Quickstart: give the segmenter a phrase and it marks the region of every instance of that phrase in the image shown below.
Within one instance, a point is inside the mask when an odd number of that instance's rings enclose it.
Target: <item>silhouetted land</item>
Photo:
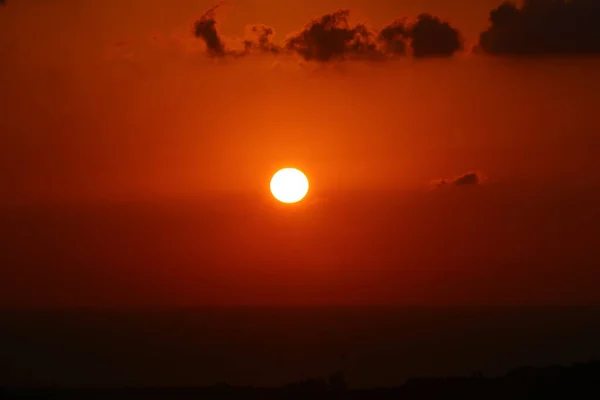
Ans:
[[[101,389],[87,388],[21,388],[17,387],[0,389],[0,397],[11,397],[32,396],[48,398],[153,398],[161,399],[186,398],[303,398],[336,398],[353,399],[374,398],[421,399],[444,398],[483,399],[580,398],[600,398],[600,360],[566,366],[558,365],[540,368],[524,367],[513,370],[502,376],[489,378],[476,373],[468,377],[420,378],[412,379],[397,387],[348,390],[343,374],[337,373],[327,378],[318,378],[301,381],[278,387],[231,386],[226,384],[209,387],[167,388],[105,388]]]

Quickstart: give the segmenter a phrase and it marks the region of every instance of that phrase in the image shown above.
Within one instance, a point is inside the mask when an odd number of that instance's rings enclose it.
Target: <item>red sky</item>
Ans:
[[[432,180],[456,176],[475,169],[487,177],[486,195],[475,201],[469,221],[489,220],[497,235],[486,243],[485,231],[470,227],[456,239],[461,247],[476,239],[481,252],[466,264],[502,264],[494,246],[506,239],[518,249],[518,243],[531,243],[512,265],[518,265],[504,282],[531,282],[525,275],[540,273],[521,267],[552,249],[568,249],[552,270],[552,284],[535,286],[539,302],[563,301],[557,293],[573,258],[582,265],[566,299],[597,299],[589,290],[577,294],[576,288],[590,281],[598,255],[592,251],[597,231],[598,167],[600,79],[596,74],[600,61],[592,58],[528,59],[496,58],[464,52],[450,59],[415,60],[410,58],[382,64],[336,63],[326,66],[300,62],[294,57],[257,56],[240,59],[213,60],[205,56],[203,43],[192,35],[193,22],[214,3],[200,0],[161,1],[149,0],[75,2],[67,0],[11,0],[0,11],[0,204],[7,206],[84,201],[102,205],[123,200],[157,201],[165,197],[188,198],[210,194],[268,197],[268,179],[277,168],[292,165],[303,168],[311,180],[313,199],[342,199],[344,191],[404,191],[413,199],[425,196]],[[487,16],[498,1],[365,1],[233,0],[218,11],[218,31],[232,42],[243,35],[246,24],[264,23],[275,28],[278,40],[301,29],[310,19],[342,7],[350,8],[356,21],[367,21],[376,29],[398,17],[411,17],[426,11],[449,21],[463,33],[468,49],[487,24]],[[48,254],[24,251],[32,258],[20,257],[15,249],[37,246],[66,259],[74,283],[62,292],[66,303],[84,293],[74,294],[83,279],[107,273],[102,265],[126,265],[128,260],[147,260],[141,249],[153,242],[165,257],[182,257],[181,265],[191,265],[196,249],[179,245],[194,238],[189,226],[176,250],[153,236],[124,250],[110,247],[112,228],[101,228],[86,219],[82,229],[98,229],[109,255],[106,260],[92,251],[94,241],[81,243],[81,255],[58,251],[49,240],[52,224],[29,222],[40,229],[31,243],[5,228],[14,245],[7,259],[15,265],[39,262]],[[429,230],[436,220],[428,214],[439,207],[427,200],[415,200],[410,209],[400,209],[401,216],[418,215],[407,224],[407,229],[386,234],[420,238],[407,258],[428,253],[431,244],[459,252],[449,239],[463,220],[454,207],[466,212],[460,200],[444,209],[445,227]],[[32,283],[41,271],[56,276],[41,267],[13,267],[17,304],[34,291]],[[141,302],[152,302],[161,290],[155,286],[165,271],[158,265],[138,280]],[[207,301],[213,299],[180,287],[191,276],[183,266],[175,270],[169,293],[182,293],[181,302]],[[127,293],[110,285],[117,277],[110,274],[97,293],[107,294],[106,302],[121,303]],[[299,289],[296,300],[325,297],[323,285]],[[514,207],[513,221],[528,221],[515,234],[498,207]],[[356,282],[395,281],[381,273],[349,275]],[[7,211],[3,215],[8,226],[26,233],[29,225]],[[75,222],[58,240],[63,248],[78,235]],[[498,287],[497,301],[526,301],[525,291],[512,297]],[[341,258],[340,226],[317,231],[331,233],[340,247],[329,255]],[[461,297],[455,287],[455,299],[487,299],[485,291]],[[225,285],[223,276],[244,276],[238,270],[211,277]],[[390,285],[380,300],[395,296],[399,286]],[[466,272],[454,278],[467,283],[478,275]],[[73,266],[91,261],[98,265],[82,272]],[[360,290],[354,299],[346,289],[338,298],[361,301]],[[445,262],[445,257],[422,258],[418,263]],[[362,294],[370,299],[381,283],[374,284]],[[341,224],[345,217],[334,213],[329,223]],[[118,276],[130,282],[136,274],[125,271]],[[406,301],[427,298],[418,290]],[[262,300],[276,301],[279,288]],[[365,217],[372,203],[360,203]],[[372,238],[363,231],[351,240]],[[242,292],[239,301],[248,302],[251,294]],[[494,274],[489,269],[484,280],[492,283]],[[245,235],[240,245],[253,249]],[[443,288],[443,278],[437,277],[436,289]],[[420,288],[428,286],[416,278],[414,285]],[[365,246],[364,258],[376,248]],[[265,272],[250,271],[253,280]],[[381,234],[383,228],[375,223],[370,226]],[[374,220],[385,220],[383,210]],[[312,256],[328,254],[313,249]]]

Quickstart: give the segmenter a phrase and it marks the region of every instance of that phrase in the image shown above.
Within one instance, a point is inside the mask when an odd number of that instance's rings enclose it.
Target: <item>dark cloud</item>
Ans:
[[[223,57],[229,55],[238,57],[249,54],[255,50],[276,54],[281,51],[281,47],[275,44],[272,40],[275,33],[273,29],[264,25],[253,25],[248,28],[248,38],[242,42],[244,50],[242,51],[227,49],[225,42],[217,30],[216,13],[222,2],[208,9],[201,18],[195,22],[194,31],[194,35],[205,42],[209,56],[218,57]]]
[[[378,55],[377,46],[372,32],[363,24],[351,26],[348,20],[350,10],[344,9],[323,16],[309,23],[303,30],[289,38],[286,43],[286,48],[297,53],[308,61],[318,61],[323,62],[335,60],[363,58],[371,58]]]
[[[403,20],[398,19],[386,26],[378,33],[373,32],[366,25],[360,24],[351,26],[348,21],[350,10],[339,10],[335,13],[325,15],[309,24],[301,32],[289,39],[287,48],[295,51],[307,60],[311,60],[324,62],[338,59],[379,59],[406,54],[407,44],[410,40],[413,56],[418,58],[427,57],[448,57],[462,49],[462,43],[459,31],[437,17],[426,14],[419,15],[415,23],[409,25]]]
[[[0,6],[2,6],[6,5],[6,0],[0,0]]]
[[[194,31],[194,35],[204,41],[207,47],[207,51],[210,56],[220,57],[225,56],[226,53],[224,44],[216,29],[216,24],[215,13],[217,9],[221,4],[220,3],[207,10],[205,13],[195,24]]]
[[[480,174],[476,172],[468,172],[459,176],[448,179],[442,179],[436,182],[437,186],[440,187],[448,185],[462,186],[467,185],[478,185],[482,183],[482,178]]]
[[[282,50],[281,46],[278,45],[273,42],[273,37],[275,36],[275,32],[272,28],[265,25],[253,25],[248,27],[248,35],[250,38],[245,40],[244,43],[245,51],[248,52],[255,50],[262,52],[274,54],[279,54]]]
[[[406,52],[406,40],[409,36],[409,32],[404,21],[402,20],[396,20],[382,29],[379,33],[378,40],[383,46],[383,51],[388,54],[393,54],[404,55]]]
[[[453,180],[452,183],[456,185],[475,185],[479,184],[481,180],[478,173],[474,172],[469,172],[458,177]]]
[[[411,45],[413,56],[417,58],[434,57],[449,57],[458,51],[462,49],[462,41],[459,31],[446,22],[441,21],[439,18],[428,14],[422,14],[417,17],[417,21],[411,26],[408,34],[411,39]]]
[[[562,54],[600,54],[600,0],[526,0],[521,8],[510,2],[504,2],[497,8],[491,11],[489,19],[490,27],[480,34],[478,50],[489,54],[506,55],[539,55]]]
[[[405,55],[407,51],[407,43],[410,43],[413,57],[450,57],[462,47],[459,32],[446,22],[442,22],[439,18],[426,14],[419,15],[414,23],[409,25],[403,20],[397,19],[377,32],[362,24],[349,24],[350,9],[342,9],[322,16],[311,21],[300,31],[289,36],[281,47],[272,40],[275,34],[273,28],[263,25],[253,25],[248,27],[247,37],[243,42],[243,52],[227,50],[224,41],[216,29],[215,11],[220,5],[216,5],[207,11],[195,24],[195,36],[205,42],[209,56],[222,57],[228,55],[242,56],[257,52],[274,54],[287,53],[294,53],[299,55],[306,61],[325,62],[345,60],[383,60]]]

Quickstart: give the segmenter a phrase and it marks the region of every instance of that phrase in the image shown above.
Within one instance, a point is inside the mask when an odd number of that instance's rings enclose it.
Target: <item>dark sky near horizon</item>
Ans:
[[[0,305],[271,303],[587,303],[600,301],[591,283],[600,277],[597,243],[600,226],[599,134],[600,68],[600,1],[576,0],[577,6],[546,12],[535,4],[525,11],[504,7],[495,12],[493,27],[488,18],[501,1],[383,0],[265,0],[229,1],[206,15],[215,2],[200,0],[67,1],[8,0],[0,8],[0,179],[4,275]],[[292,165],[305,170],[311,182],[311,194],[299,211],[289,216],[269,202],[268,180],[278,168]],[[339,13],[335,37],[319,33],[320,25],[339,9],[350,9],[348,24]],[[432,181],[457,178],[470,171],[478,171],[482,182],[463,181],[432,191]],[[143,201],[161,206],[129,210],[113,203]],[[272,27],[275,36],[252,36],[251,25]],[[88,204],[53,212],[45,205]],[[206,196],[199,207],[176,205]],[[417,24],[416,16],[425,11],[435,17]],[[454,36],[461,38],[462,51],[455,47]],[[389,25],[405,17],[404,24]]]

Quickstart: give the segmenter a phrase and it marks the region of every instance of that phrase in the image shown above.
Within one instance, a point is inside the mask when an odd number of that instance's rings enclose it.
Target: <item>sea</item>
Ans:
[[[566,365],[600,358],[600,307],[356,307],[259,307],[236,307],[104,309],[92,308],[66,309],[7,310],[0,311],[0,386],[119,387],[126,386],[181,387],[223,384],[273,386],[341,372],[351,387],[394,386],[414,377],[472,375],[497,376],[517,367],[530,366]]]

